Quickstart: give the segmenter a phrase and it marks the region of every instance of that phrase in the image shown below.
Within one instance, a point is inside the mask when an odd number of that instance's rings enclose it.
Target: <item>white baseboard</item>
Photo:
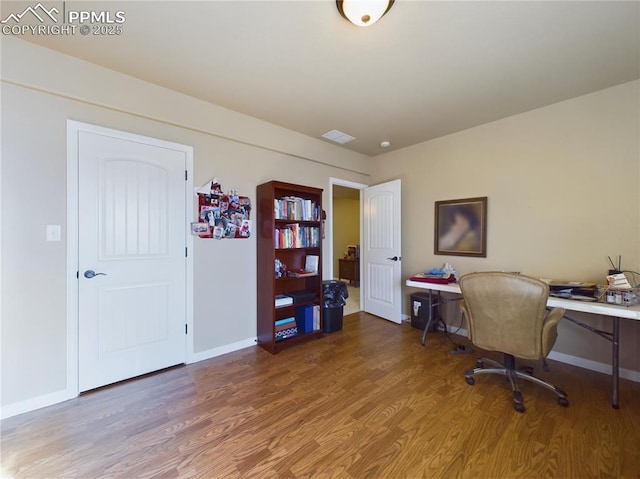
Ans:
[[[189,364],[213,358],[225,354],[256,345],[257,343],[256,338],[249,338],[237,342],[211,349],[195,353],[190,357],[187,363]]]
[[[548,356],[549,359],[583,368],[589,370],[606,374],[611,376],[612,366],[609,364],[591,360],[555,351],[551,351]],[[636,382],[640,382],[640,371],[636,371],[623,368],[619,369],[620,378],[627,379]],[[456,332],[457,327],[447,326],[448,332],[468,337],[467,329],[461,329]]]
[[[55,404],[77,397],[77,396],[65,389],[60,391],[39,396],[0,407],[0,418],[3,419],[18,415],[23,413],[28,412]]]
[[[63,390],[39,396],[15,403],[0,407],[0,420],[49,406],[77,397],[77,395],[67,390]],[[241,349],[257,344],[255,338],[250,338],[241,341],[193,354],[187,362],[192,363],[208,359]]]
[[[574,365],[586,369],[611,375],[612,369],[611,365],[558,352],[552,351],[547,358],[568,364]],[[640,382],[640,372],[623,368],[619,368],[619,372],[620,378],[627,379],[636,382]]]

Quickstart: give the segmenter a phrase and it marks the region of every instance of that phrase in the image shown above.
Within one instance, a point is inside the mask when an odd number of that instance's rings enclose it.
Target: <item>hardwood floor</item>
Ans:
[[[232,478],[237,477],[312,478],[535,478],[640,477],[640,385],[622,380],[620,411],[610,407],[610,377],[552,361],[552,373],[543,373],[538,364],[535,372],[569,392],[570,408],[559,407],[554,394],[528,383],[521,382],[527,413],[514,412],[508,383],[499,376],[478,376],[475,386],[466,385],[463,373],[474,365],[476,354],[450,355],[452,345],[442,333],[429,334],[426,348],[420,347],[420,332],[406,324],[398,326],[362,313],[345,317],[344,330],[273,356],[257,347],[108,387],[61,404],[5,420],[2,424],[2,477],[155,478]]]

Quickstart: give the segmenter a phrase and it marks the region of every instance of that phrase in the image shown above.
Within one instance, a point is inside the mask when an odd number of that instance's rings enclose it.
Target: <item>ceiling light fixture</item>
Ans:
[[[388,12],[394,3],[394,0],[336,0],[337,9],[343,17],[355,25],[363,27],[372,25]]]

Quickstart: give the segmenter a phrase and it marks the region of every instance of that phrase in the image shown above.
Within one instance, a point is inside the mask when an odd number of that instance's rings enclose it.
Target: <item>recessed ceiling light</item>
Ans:
[[[391,146],[391,144],[390,142],[385,140],[380,143],[380,147],[383,148],[387,148]]]
[[[355,137],[353,137],[337,130],[332,130],[322,135],[323,138],[336,142],[340,144],[344,144],[349,142],[355,140]]]

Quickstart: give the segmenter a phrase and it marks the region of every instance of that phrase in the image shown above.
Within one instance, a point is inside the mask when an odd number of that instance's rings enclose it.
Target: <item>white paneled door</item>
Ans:
[[[370,187],[364,189],[364,265],[363,272],[365,276],[364,287],[364,310],[370,313],[397,323],[401,323],[402,294],[401,271],[401,183],[399,179],[390,182]]]
[[[186,153],[157,140],[132,135],[81,130],[78,134],[78,294],[78,360],[79,390],[84,391],[185,362],[186,287],[185,254],[186,217],[185,180]]]

